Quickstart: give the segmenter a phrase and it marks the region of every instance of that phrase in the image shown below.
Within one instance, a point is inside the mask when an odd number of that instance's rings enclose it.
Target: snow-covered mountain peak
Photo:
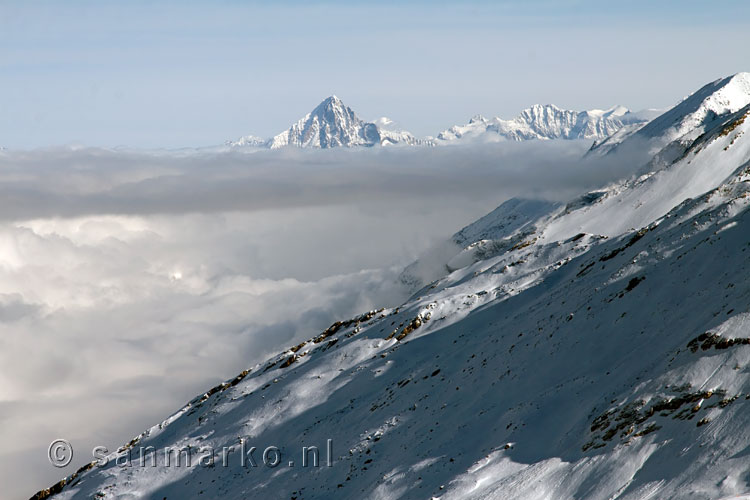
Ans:
[[[617,105],[605,111],[604,115],[617,116],[622,116],[630,112],[631,111],[627,108],[621,105]]]
[[[617,117],[621,117],[631,112],[628,108],[621,105],[616,105],[612,107],[604,110],[596,109],[588,110],[585,112],[592,116],[600,116]]]
[[[632,113],[625,107],[618,106],[605,110],[575,111],[563,109],[553,104],[535,104],[521,111],[518,116],[510,120],[504,120],[498,117],[488,119],[478,114],[465,125],[456,125],[440,133],[437,138],[443,143],[470,141],[486,142],[506,139],[517,141],[533,139],[604,139],[627,125],[644,122],[648,120],[638,114]]]
[[[336,96],[332,95],[324,100],[309,113],[285,131],[271,139],[270,145],[272,149],[288,146],[319,149],[336,147],[371,146],[380,143],[380,135],[376,125],[362,120]]]
[[[322,101],[309,113],[299,120],[288,129],[268,140],[264,140],[253,136],[246,136],[234,141],[226,141],[229,147],[246,147],[278,149],[289,146],[302,148],[323,149],[342,147],[370,147],[376,145],[435,145],[431,139],[419,139],[409,132],[400,128],[393,120],[383,117],[371,122],[363,120],[336,95],[331,95]]]
[[[232,147],[264,147],[268,142],[268,140],[257,136],[251,135],[247,135],[233,141],[226,141],[225,145]]]
[[[479,123],[487,123],[488,119],[484,117],[484,116],[480,114],[476,114],[470,119],[468,123],[470,124]]]
[[[563,111],[562,109],[557,106],[553,104],[534,104],[521,112],[521,114],[526,114],[537,115],[553,113]]]
[[[732,76],[717,80],[706,85],[686,98],[676,106],[641,129],[641,134],[648,137],[663,137],[665,142],[671,141],[699,128],[708,123],[718,116],[737,111],[750,103],[750,73],[739,73]]]
[[[333,94],[326,98],[313,110],[311,114],[316,115],[324,110],[339,111],[343,111],[349,109],[335,94]]]
[[[750,104],[750,73],[744,72],[713,81],[685,98],[673,107],[644,125],[626,128],[613,135],[595,146],[592,150],[604,154],[622,148],[632,150],[647,149],[650,155],[654,155],[654,166],[665,165],[682,155],[692,142],[728,115],[734,113]]]

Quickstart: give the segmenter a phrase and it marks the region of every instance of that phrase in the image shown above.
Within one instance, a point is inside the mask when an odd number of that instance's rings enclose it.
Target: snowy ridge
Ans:
[[[641,130],[640,135],[652,137],[660,137],[667,142],[683,137],[689,133],[698,134],[704,132],[703,127],[719,116],[735,112],[750,104],[750,73],[739,73],[730,77],[717,80],[705,86],[687,98],[668,112],[655,119]]]
[[[504,120],[498,117],[488,119],[480,115],[473,117],[467,125],[451,127],[437,135],[440,141],[453,142],[463,140],[482,141],[506,139],[518,141],[536,139],[604,139],[627,125],[646,123],[652,113],[644,112],[640,114],[634,113],[621,106],[616,106],[607,110],[574,111],[561,109],[553,105],[535,105],[522,111],[517,117],[511,120]]]
[[[750,104],[750,73],[744,72],[709,83],[665,113],[655,118],[643,127],[631,128],[613,136],[592,148],[604,154],[622,145],[626,148],[629,143],[639,144],[645,141],[649,146],[652,153],[656,153],[676,141],[680,143],[689,143],[705,131],[708,126],[719,117],[734,112]]]
[[[259,448],[278,445],[283,457],[281,466],[250,468],[230,460],[228,466],[195,463],[190,467],[168,467],[157,453],[157,467],[84,465],[79,472],[34,498],[189,498],[200,492],[208,498],[268,498],[291,499],[370,498],[510,499],[579,498],[610,500],[748,497],[747,444],[750,440],[750,158],[750,104],[703,120],[682,155],[658,169],[560,205],[524,200],[512,200],[455,235],[452,265],[401,306],[367,313],[340,323],[195,398],[168,420],[133,439],[114,456],[143,446],[242,451],[238,440],[246,438]],[[300,468],[299,448],[319,446],[323,463],[327,440],[332,439],[331,466]]]
[[[473,117],[467,125],[453,127],[438,134],[437,139],[431,137],[419,138],[395,125],[393,121],[385,117],[369,122],[362,120],[335,95],[326,99],[287,130],[267,140],[251,135],[225,143],[232,148],[264,148],[277,149],[290,146],[304,148],[323,149],[339,147],[362,147],[402,145],[417,146],[430,146],[477,141],[482,142],[507,139],[517,141],[537,139],[604,139],[627,126],[642,125],[659,113],[656,109],[634,113],[621,106],[616,106],[607,110],[592,110],[579,112],[561,109],[553,105],[535,105],[525,110],[514,120],[488,119],[480,115]]]

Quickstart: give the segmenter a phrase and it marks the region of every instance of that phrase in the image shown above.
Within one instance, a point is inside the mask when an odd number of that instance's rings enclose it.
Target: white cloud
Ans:
[[[631,166],[594,169],[580,159],[585,143],[492,144],[473,148],[306,152],[176,156],[90,150],[53,150],[4,154],[0,174],[0,411],[3,433],[0,474],[11,495],[28,495],[85,462],[94,444],[114,447],[163,418],[199,392],[287,346],[314,335],[334,321],[377,307],[397,304],[407,293],[393,279],[415,256],[513,195],[562,199],[626,173]],[[78,454],[69,470],[56,470],[45,461],[46,446],[57,436],[71,440]]]

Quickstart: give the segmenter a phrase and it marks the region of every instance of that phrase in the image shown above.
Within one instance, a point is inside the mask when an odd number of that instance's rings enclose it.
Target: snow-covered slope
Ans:
[[[686,147],[683,155],[647,174],[588,194],[561,206],[521,199],[510,202],[454,235],[455,254],[441,277],[426,284],[400,307],[367,312],[331,328],[199,396],[162,423],[137,436],[103,466],[90,464],[37,498],[57,493],[56,498],[240,498],[319,499],[342,498],[540,499],[559,498],[613,499],[676,498],[712,499],[750,494],[747,457],[750,434],[750,155],[750,105],[713,117]],[[165,465],[164,450],[170,446],[192,454],[192,467]],[[318,446],[320,466],[302,467],[302,446]],[[274,468],[263,465],[263,449],[275,445],[282,457]],[[153,447],[157,467],[137,464],[142,447]],[[119,467],[113,459],[131,454],[133,464]],[[214,462],[200,459],[215,450]],[[276,462],[275,450],[266,462]]]
[[[416,261],[405,268],[399,277],[400,282],[414,291],[426,283],[437,279],[448,273],[481,259],[488,252],[497,252],[500,248],[508,249],[522,241],[524,237],[536,231],[535,222],[558,206],[556,203],[540,200],[514,198],[505,202],[488,214],[454,234],[448,243],[432,247]]]
[[[719,117],[738,110],[750,104],[750,73],[744,72],[711,82],[686,98],[676,106],[641,127],[626,129],[592,148],[604,154],[622,146],[644,147],[644,142],[653,154],[672,144],[672,150],[684,151],[684,146],[689,144],[701,134]]]
[[[604,139],[625,126],[644,123],[654,116],[650,111],[634,113],[621,106],[616,106],[607,110],[574,111],[561,109],[553,105],[535,105],[524,110],[512,120],[504,120],[498,117],[488,119],[480,115],[473,117],[467,125],[453,127],[440,133],[437,138],[442,142],[471,141],[489,141],[505,139],[519,141],[533,139]]]
[[[605,238],[614,237],[646,225],[665,215],[677,205],[711,190],[729,179],[750,160],[750,141],[741,139],[747,126],[745,119],[750,112],[750,104],[736,111],[712,116],[711,120],[701,121],[699,133],[691,131],[679,137],[657,152],[654,158],[644,165],[645,172],[631,179],[585,194],[563,206],[528,200],[510,200],[488,215],[454,235],[452,239],[462,250],[457,254],[450,254],[437,266],[432,258],[428,257],[429,267],[434,275],[436,267],[451,272],[457,263],[465,265],[466,259],[477,260],[506,250],[517,245],[550,244],[578,234],[593,234]],[[405,269],[402,280],[413,287],[421,281],[416,277],[430,274],[418,260]],[[625,154],[629,160],[632,152],[620,147],[612,154]],[[669,163],[665,164],[667,157],[672,157]],[[695,136],[691,142],[686,136]],[[475,238],[465,238],[467,233]]]

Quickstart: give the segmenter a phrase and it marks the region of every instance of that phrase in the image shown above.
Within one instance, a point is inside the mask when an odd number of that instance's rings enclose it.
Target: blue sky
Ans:
[[[266,2],[86,2],[73,0],[69,2],[0,2],[0,146],[20,149],[71,143],[100,146],[174,147],[211,145],[245,134],[269,136],[282,130],[333,92],[365,119],[389,116],[419,135],[434,134],[477,113],[509,117],[533,103],[549,103],[579,109],[622,104],[635,109],[668,106],[712,79],[750,69],[750,58],[743,49],[750,46],[750,4],[739,0],[713,4],[690,1],[641,2],[537,1],[458,2]]]

